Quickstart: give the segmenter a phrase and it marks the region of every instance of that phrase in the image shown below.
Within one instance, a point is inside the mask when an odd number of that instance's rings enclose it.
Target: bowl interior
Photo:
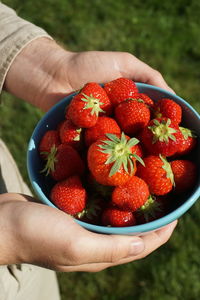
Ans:
[[[74,94],[73,94],[63,99],[50,109],[39,122],[35,128],[29,142],[27,154],[27,167],[30,180],[34,190],[39,199],[44,203],[50,206],[55,207],[55,206],[48,198],[49,193],[54,183],[52,179],[41,174],[41,171],[43,167],[43,163],[38,153],[38,146],[42,137],[47,130],[55,129],[60,121],[64,120],[66,107],[70,102]],[[200,196],[200,177],[198,174],[198,179],[195,187],[188,193],[179,199],[169,214],[157,220],[145,224],[128,227],[121,227],[123,228],[99,226],[90,224],[77,220],[76,221],[82,226],[92,231],[113,234],[141,234],[164,226],[178,218],[188,210]],[[160,88],[145,84],[137,83],[137,86],[140,92],[145,93],[151,97],[155,101],[156,101],[162,98],[170,98],[176,101],[182,107],[183,113],[183,122],[184,126],[194,130],[197,135],[199,141],[200,133],[200,116],[187,102],[178,96]],[[200,164],[200,146],[198,141],[198,143],[195,156],[198,167]]]

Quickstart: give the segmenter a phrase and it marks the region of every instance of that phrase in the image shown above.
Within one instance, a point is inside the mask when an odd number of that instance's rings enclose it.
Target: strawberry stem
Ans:
[[[174,175],[170,164],[167,160],[166,158],[165,158],[161,155],[159,155],[160,159],[162,160],[163,164],[162,168],[166,171],[166,177],[169,178],[173,186],[175,186]]]
[[[105,103],[100,102],[100,100],[96,98],[91,94],[90,95],[90,96],[87,95],[83,93],[81,94],[85,97],[81,98],[82,101],[86,102],[85,107],[84,105],[84,109],[91,109],[91,115],[97,114],[95,115],[98,116],[99,114],[99,112],[103,112],[105,111],[101,109],[100,105],[102,105]]]
[[[134,163],[132,159],[132,157],[141,162],[142,160],[140,157],[139,160],[137,155],[132,153],[132,149],[131,149],[134,145],[138,144],[139,140],[135,138],[132,138],[128,141],[123,131],[120,138],[113,134],[106,134],[106,136],[110,139],[101,141],[105,144],[103,144],[99,145],[100,150],[103,154],[104,153],[108,154],[108,158],[105,163],[105,164],[109,164],[113,163],[113,164],[110,170],[109,177],[113,176],[114,174],[118,172],[119,169],[123,166],[125,172],[129,174],[133,174],[134,168]]]
[[[138,210],[138,212],[139,214],[144,216],[146,222],[148,222],[151,217],[155,218],[157,212],[158,212],[162,211],[160,203],[159,204],[156,200],[156,197],[152,195],[150,195],[147,200]]]
[[[54,172],[55,168],[55,164],[57,161],[56,157],[57,151],[57,149],[55,145],[53,145],[50,152],[47,156],[46,159],[47,161],[45,166],[43,170],[41,170],[41,173],[46,173],[46,176],[49,175],[50,172]]]
[[[190,137],[196,138],[197,137],[195,133],[193,133],[195,132],[187,128],[183,127],[179,127],[180,130],[183,135],[184,139],[187,140],[189,136]]]
[[[154,125],[148,127],[151,131],[153,134],[153,140],[152,142],[153,144],[157,142],[158,141],[162,142],[166,142],[168,143],[170,139],[174,141],[176,141],[176,136],[175,138],[174,133],[176,133],[176,131],[174,128],[170,127],[171,121],[170,119],[164,120],[158,121],[160,120],[154,119],[153,121]]]

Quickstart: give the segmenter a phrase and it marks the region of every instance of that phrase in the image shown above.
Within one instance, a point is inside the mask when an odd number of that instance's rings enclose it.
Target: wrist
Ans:
[[[61,95],[67,92],[67,83],[66,88],[64,83],[60,81],[58,74],[57,74],[62,67],[63,62],[66,67],[73,53],[65,50],[58,45],[54,40],[45,37],[43,38],[38,38],[30,42],[17,56],[13,62],[6,76],[4,87],[6,90],[19,98],[23,99],[44,110],[48,110],[53,105],[60,99]]]
[[[24,200],[20,195],[12,193],[8,193],[6,194],[1,194],[0,197],[0,245],[1,249],[0,254],[0,265],[14,264],[23,262],[23,257],[22,253],[21,240],[22,240],[20,231],[17,225],[17,220],[18,218],[16,208],[19,206],[17,205],[23,201],[20,200]],[[15,212],[13,216],[13,211]]]

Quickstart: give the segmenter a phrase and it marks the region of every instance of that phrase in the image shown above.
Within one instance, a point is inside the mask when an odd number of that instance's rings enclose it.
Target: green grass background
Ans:
[[[168,83],[178,94],[189,102],[200,113],[200,98],[199,94],[200,80],[200,29],[199,25],[200,7],[200,0],[170,0],[166,1],[152,0],[135,0],[131,1],[125,0],[95,0],[91,1],[79,0],[33,0],[4,0],[3,2],[16,10],[20,16],[42,27],[57,40],[73,51],[100,50],[127,51],[132,53],[161,72]],[[84,299],[91,300],[127,300],[131,299],[144,300],[196,300],[200,298],[200,205],[198,201],[180,220],[176,230],[169,242],[143,260],[105,270],[98,273],[59,273],[58,277],[63,300],[67,299],[80,300]],[[39,110],[24,102],[3,92],[2,98],[3,102],[0,113],[1,127],[1,136],[6,142],[16,160],[25,180],[28,182],[26,167],[26,153],[27,143],[34,127],[43,114]]]

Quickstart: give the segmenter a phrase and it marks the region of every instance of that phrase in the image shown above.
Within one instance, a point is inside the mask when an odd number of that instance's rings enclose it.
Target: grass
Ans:
[[[132,53],[161,72],[166,80],[176,93],[188,101],[200,113],[199,89],[200,67],[200,39],[199,16],[200,2],[196,0],[161,1],[157,0],[142,1],[136,0],[131,1],[125,0],[95,0],[91,1],[77,0],[72,1],[64,0],[34,0],[28,0],[23,3],[19,0],[7,0],[3,3],[15,8],[20,16],[44,28],[57,40],[73,51],[101,50],[120,51],[127,51]],[[200,205],[198,201],[180,220],[177,229],[169,242],[143,260],[105,270],[99,273],[60,273],[58,276],[63,300],[67,299],[110,300],[127,300],[131,299],[144,300],[194,300],[199,299],[200,291],[200,262],[199,258],[200,236],[199,232],[200,216]],[[1,136],[6,142],[16,160],[25,180],[28,182],[26,167],[26,151],[27,143],[34,127],[42,115],[40,111],[12,96],[5,93],[1,96],[3,101],[0,114],[1,126]]]

